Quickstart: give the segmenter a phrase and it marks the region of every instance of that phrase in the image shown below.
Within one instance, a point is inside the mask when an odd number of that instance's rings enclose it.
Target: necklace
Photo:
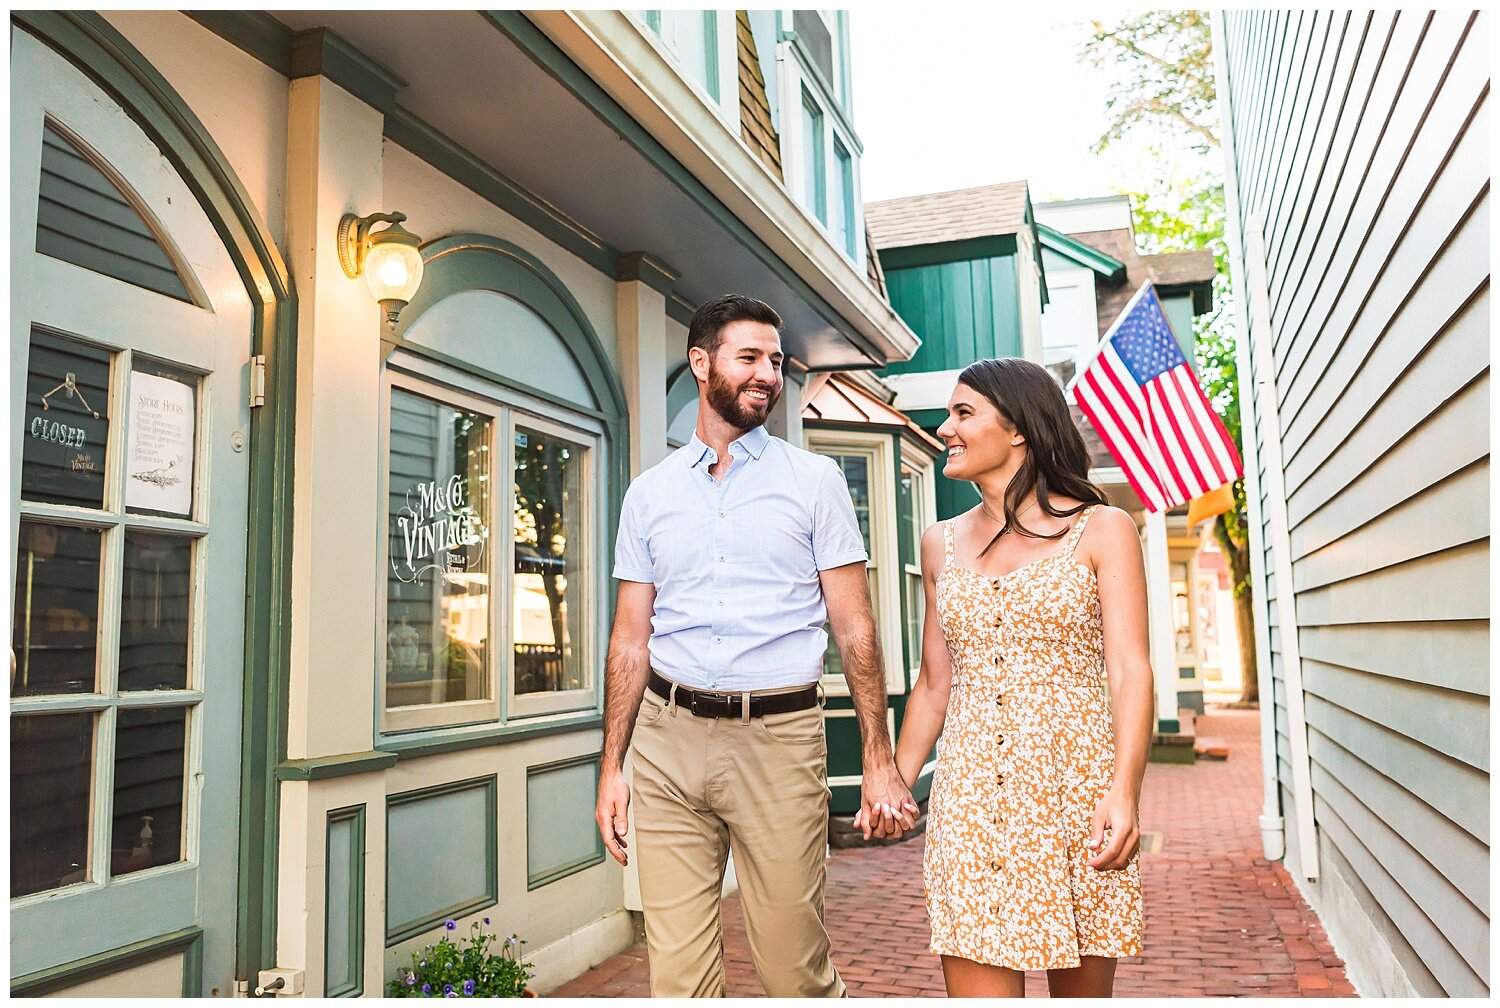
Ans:
[[[980,507],[983,513],[1003,529],[1008,530],[1009,527],[1007,523],[998,519],[990,512],[981,498]],[[1015,515],[1017,521],[1033,507],[1038,503],[1035,499]]]

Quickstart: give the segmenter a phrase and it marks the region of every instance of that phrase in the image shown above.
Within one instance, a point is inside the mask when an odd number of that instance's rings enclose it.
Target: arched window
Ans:
[[[559,279],[527,252],[497,239],[468,235],[446,238],[425,248],[426,280],[392,344],[385,385],[387,534],[381,687],[383,732],[389,734],[559,714],[597,707],[607,613],[608,567],[615,499],[624,485],[619,466],[623,393],[586,317]]]

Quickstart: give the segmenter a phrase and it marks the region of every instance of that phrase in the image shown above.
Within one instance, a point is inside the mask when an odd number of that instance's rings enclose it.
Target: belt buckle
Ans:
[[[729,694],[701,690],[694,693],[690,709],[694,715],[709,717],[725,717],[731,715]]]

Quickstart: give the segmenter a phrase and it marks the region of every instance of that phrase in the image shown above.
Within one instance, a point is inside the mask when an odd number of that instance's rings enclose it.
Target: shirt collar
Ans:
[[[732,449],[737,444],[752,457],[759,460],[769,442],[770,436],[764,425],[756,427],[729,444]],[[712,451],[698,436],[695,431],[689,443],[690,468],[696,468]]]

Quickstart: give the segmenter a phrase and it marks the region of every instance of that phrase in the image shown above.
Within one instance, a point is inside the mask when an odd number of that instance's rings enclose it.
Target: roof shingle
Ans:
[[[865,205],[867,228],[877,249],[905,247],[1011,234],[1026,226],[1027,182],[1023,180],[965,189],[875,202]]]

